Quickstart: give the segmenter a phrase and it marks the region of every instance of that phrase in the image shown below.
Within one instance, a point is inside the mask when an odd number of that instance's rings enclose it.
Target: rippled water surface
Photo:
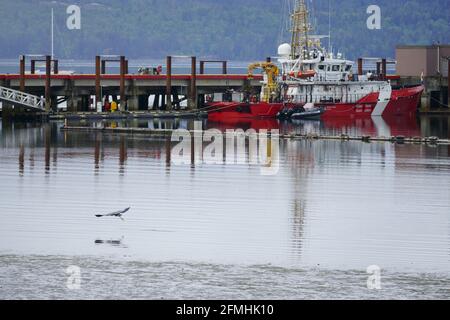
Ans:
[[[0,298],[128,298],[192,298],[294,298],[350,298],[354,299],[403,298],[450,299],[450,146],[438,146],[330,141],[280,141],[280,169],[276,175],[261,175],[261,165],[251,163],[175,165],[169,155],[174,143],[141,135],[131,136],[59,131],[61,123],[39,124],[2,124],[0,146]],[[286,124],[262,123],[236,124],[244,129],[270,127],[286,132],[318,132],[332,134],[349,133],[449,137],[449,119],[422,119],[413,122],[365,121],[357,123],[335,123],[303,122]],[[153,128],[192,127],[192,121],[164,122],[154,120],[106,125],[149,127]],[[382,290],[374,291],[367,288],[367,266],[376,265],[382,269]],[[73,265],[81,268],[81,290],[68,290],[66,268]],[[124,221],[117,218],[96,218],[94,214],[111,212],[132,206]],[[224,130],[227,126],[204,122],[204,127]],[[439,125],[429,126],[435,120]]]

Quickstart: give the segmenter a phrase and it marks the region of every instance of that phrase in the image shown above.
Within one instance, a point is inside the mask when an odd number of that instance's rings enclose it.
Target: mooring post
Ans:
[[[223,71],[222,71],[225,76],[227,73],[227,61],[223,61],[222,64]]]
[[[47,113],[50,110],[51,106],[51,59],[52,61],[51,56],[47,55],[46,58],[46,68],[45,87],[45,107]]]
[[[129,74],[129,63],[128,59],[126,60],[125,61],[125,73],[126,75]]]
[[[199,72],[202,76],[204,73],[204,71],[205,61],[200,61],[200,67]]]
[[[31,74],[35,74],[35,71],[36,67],[35,69],[36,61],[33,59],[32,58],[30,62],[31,64]]]
[[[381,62],[377,62],[377,77],[381,77]]]
[[[96,64],[95,62],[96,67],[95,69],[96,75],[95,82],[96,102],[96,111],[98,111],[99,105],[102,99],[101,96],[101,75],[100,77],[101,71],[101,58],[100,56],[96,56]]]
[[[167,56],[166,67],[166,97],[167,105],[166,109],[169,111],[172,110],[172,62],[172,58],[171,56]]]
[[[358,60],[358,75],[362,76],[363,74],[363,60],[364,59],[360,58]]]
[[[382,61],[382,78],[384,81],[387,77],[387,62],[386,58],[383,58]]]
[[[195,109],[197,106],[197,96],[196,77],[196,57],[194,56],[192,57],[191,58],[191,84],[190,93],[191,97],[190,106],[191,109]]]
[[[266,62],[270,63],[272,59],[270,58],[272,57],[267,57],[266,60]]]
[[[448,102],[447,107],[450,108],[450,55],[448,58],[447,56],[448,64],[448,76],[447,74],[448,80],[448,100],[447,98]]]
[[[125,111],[126,102],[125,85],[125,70],[126,66],[125,61],[125,56],[121,56],[120,59],[120,111]]]
[[[106,74],[106,62],[105,60],[101,60],[101,74]]]
[[[54,61],[53,59],[53,65],[54,63],[53,68],[54,74],[56,74],[56,76],[59,72],[59,61],[55,59]]]
[[[19,65],[20,71],[20,91],[25,92],[25,58],[26,60],[25,55],[21,55],[20,58],[20,67]]]

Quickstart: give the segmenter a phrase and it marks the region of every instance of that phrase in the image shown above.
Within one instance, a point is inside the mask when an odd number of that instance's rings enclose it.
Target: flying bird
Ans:
[[[99,218],[104,217],[117,217],[123,220],[123,215],[131,209],[131,207],[130,207],[123,210],[107,214],[103,214],[105,215],[99,214],[95,216]]]

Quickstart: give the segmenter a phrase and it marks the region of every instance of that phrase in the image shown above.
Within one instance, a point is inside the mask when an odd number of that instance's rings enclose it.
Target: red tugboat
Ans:
[[[274,118],[278,115],[287,118],[307,118],[311,116],[325,118],[360,118],[378,116],[410,116],[416,114],[420,99],[425,87],[421,85],[411,87],[394,89],[389,80],[384,79],[380,80],[374,79],[370,73],[362,76],[356,76],[352,74],[354,62],[343,59],[341,54],[334,55],[322,48],[320,41],[325,37],[309,35],[308,11],[304,0],[297,0],[296,7],[292,17],[293,32],[291,44],[283,44],[278,48],[279,62],[280,68],[269,62],[252,64],[249,68],[249,74],[251,78],[254,68],[263,68],[264,79],[262,83],[261,101],[237,102],[218,102],[209,104],[209,119],[213,121],[221,121],[229,119],[250,118]]]

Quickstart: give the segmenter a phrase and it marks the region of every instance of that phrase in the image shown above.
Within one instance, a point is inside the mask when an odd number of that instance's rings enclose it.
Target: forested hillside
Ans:
[[[236,60],[253,60],[276,54],[276,48],[281,41],[290,40],[286,26],[291,0],[97,0],[70,1],[81,7],[81,30],[68,30],[66,24],[68,2],[32,0],[2,0],[0,22],[0,58],[15,58],[22,53],[48,53],[50,49],[50,10],[54,7],[56,23],[55,52],[61,58],[91,58],[96,54],[124,54],[132,58],[159,58],[169,54],[184,54]],[[437,41],[450,43],[450,0],[331,0],[332,45],[335,49],[344,52],[349,59],[361,56],[393,56],[396,44],[429,44]],[[328,34],[328,11],[329,0],[307,0],[318,33]],[[380,5],[382,12],[382,29],[373,31],[366,29],[367,7],[372,4]]]

